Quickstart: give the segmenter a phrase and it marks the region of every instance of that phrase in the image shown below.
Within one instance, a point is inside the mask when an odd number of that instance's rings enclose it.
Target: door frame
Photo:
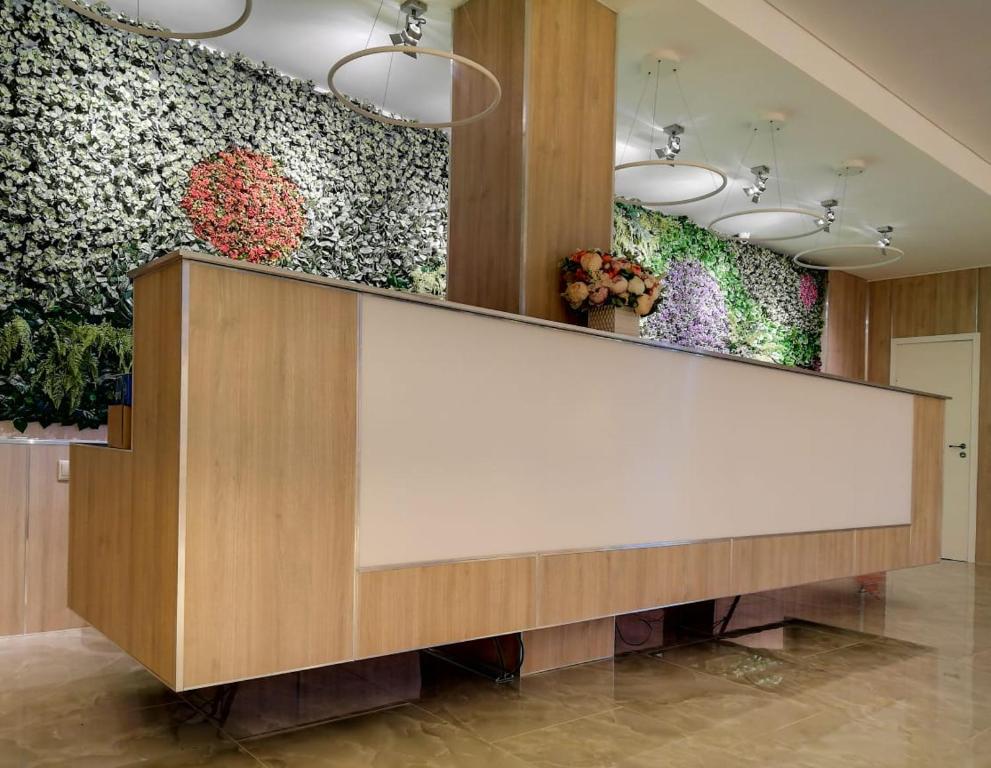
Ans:
[[[977,505],[977,490],[979,451],[980,447],[978,438],[980,397],[980,332],[913,337],[891,337],[889,365],[889,381],[894,381],[896,353],[898,347],[913,344],[935,343],[961,341],[970,341],[972,353],[972,374],[971,453],[967,558],[968,562],[976,562]]]

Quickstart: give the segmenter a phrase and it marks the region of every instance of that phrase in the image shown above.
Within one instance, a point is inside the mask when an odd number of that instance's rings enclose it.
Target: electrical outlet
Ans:
[[[60,459],[58,461],[57,478],[59,482],[68,482],[70,478],[70,463],[68,459]]]

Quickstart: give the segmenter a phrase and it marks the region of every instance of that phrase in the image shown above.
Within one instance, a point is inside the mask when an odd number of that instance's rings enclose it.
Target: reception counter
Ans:
[[[670,346],[181,251],[136,270],[132,449],[72,446],[69,591],[71,607],[174,689],[181,690],[518,631],[538,644],[553,626],[597,627],[616,614],[932,562],[939,558],[943,402],[939,398]]]

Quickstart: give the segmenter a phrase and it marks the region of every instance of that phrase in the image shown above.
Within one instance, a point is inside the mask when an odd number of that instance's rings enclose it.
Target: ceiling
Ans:
[[[774,243],[776,249],[790,254],[817,244],[874,242],[878,225],[895,226],[894,244],[907,252],[902,262],[859,273],[870,279],[991,265],[991,198],[699,3],[680,0],[610,0],[619,15],[617,111],[617,160],[641,160],[650,156],[652,124],[657,145],[664,141],[658,129],[675,121],[687,127],[680,159],[710,162],[728,173],[729,187],[708,201],[665,209],[707,224],[720,213],[755,208],[740,190],[751,181],[749,167],[761,163],[775,166],[761,206],[818,208],[818,201],[842,194],[839,221],[832,234]],[[977,152],[988,157],[988,133],[981,130],[991,116],[991,91],[986,80],[991,53],[979,43],[979,15],[991,16],[983,0],[941,0],[938,13],[924,0],[830,0],[768,0]],[[344,54],[366,47],[376,14],[382,8],[370,45],[388,45],[388,33],[396,28],[398,0],[255,0],[255,12],[244,28],[210,43],[214,47],[268,62],[285,73],[324,85],[329,66]],[[442,61],[411,60],[399,55],[391,64],[388,109],[424,119],[449,114],[450,70]],[[223,24],[239,15],[244,0],[142,0],[142,14],[178,30]],[[390,61],[385,57],[366,68],[342,71],[341,88],[350,93],[380,102]],[[678,76],[688,104],[687,110],[669,64],[662,65],[656,119],[652,122],[653,82],[635,119],[645,83],[644,61],[663,48],[679,52]],[[450,12],[461,0],[432,0],[423,44],[450,49]],[[866,162],[866,172],[847,180],[846,192],[835,168],[852,158]],[[732,224],[735,231],[785,226],[770,215]],[[782,114],[773,149],[766,118],[771,112]],[[133,12],[136,0],[112,0],[113,7]],[[704,191],[711,177],[703,174],[700,182]],[[954,57],[961,43],[967,51]]]
[[[991,28],[991,2],[984,0],[838,0],[765,0],[814,35],[986,160],[991,163],[991,56],[988,44],[988,33]]]

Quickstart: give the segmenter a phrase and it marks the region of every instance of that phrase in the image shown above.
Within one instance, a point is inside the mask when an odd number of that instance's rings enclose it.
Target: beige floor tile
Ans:
[[[87,628],[0,639],[0,736],[11,729],[19,729],[92,712],[120,712],[178,701],[178,697],[143,668],[93,629]]]
[[[53,765],[80,768],[122,768],[140,765],[171,768],[208,766],[212,768],[258,768],[258,763],[191,708],[181,703],[117,712],[105,712],[98,708],[63,719],[22,729],[9,729],[0,735],[0,768],[48,768]]]
[[[626,707],[501,740],[498,744],[527,763],[545,768],[612,768],[641,753],[680,740],[685,736],[677,727],[661,718],[651,717]]]
[[[464,729],[445,722],[413,705],[369,714],[276,736],[247,741],[246,747],[269,768],[427,768],[527,768],[525,764],[498,746],[491,745],[473,736]]]

